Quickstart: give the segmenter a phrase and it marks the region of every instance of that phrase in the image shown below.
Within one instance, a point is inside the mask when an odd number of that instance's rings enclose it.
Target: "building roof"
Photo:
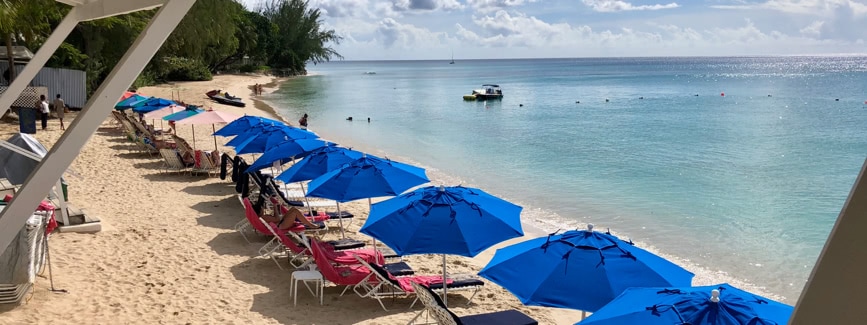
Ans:
[[[17,61],[28,61],[32,59],[34,55],[29,49],[24,46],[12,46],[13,57]],[[0,51],[0,60],[6,61],[8,60],[7,53],[4,46]]]

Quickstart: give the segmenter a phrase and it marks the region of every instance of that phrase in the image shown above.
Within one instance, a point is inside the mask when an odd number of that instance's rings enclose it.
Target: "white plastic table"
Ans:
[[[322,274],[318,271],[295,271],[291,274],[290,291],[293,297],[293,305],[297,307],[297,296],[298,282],[301,281],[314,297],[318,296],[320,299],[320,305],[322,305],[324,300],[324,280]],[[314,292],[309,286],[310,281],[316,285],[316,291]]]

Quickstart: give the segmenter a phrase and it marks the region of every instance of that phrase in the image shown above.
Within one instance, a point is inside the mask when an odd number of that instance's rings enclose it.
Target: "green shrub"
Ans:
[[[212,80],[212,75],[209,69],[201,61],[182,57],[169,57],[162,60],[159,68],[157,69],[160,79],[171,81],[207,81]]]

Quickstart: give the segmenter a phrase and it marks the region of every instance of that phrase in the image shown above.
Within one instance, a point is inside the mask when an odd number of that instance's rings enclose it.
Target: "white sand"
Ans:
[[[375,300],[359,298],[351,292],[338,298],[342,287],[328,286],[325,291],[325,305],[321,307],[307,291],[299,291],[298,306],[293,308],[289,293],[289,270],[281,270],[269,259],[255,257],[264,239],[249,244],[230,228],[244,216],[231,183],[217,178],[160,173],[161,159],[128,151],[133,147],[115,128],[109,118],[90,140],[71,167],[79,177],[68,176],[70,202],[102,220],[104,231],[94,234],[55,233],[50,240],[55,287],[70,291],[64,295],[49,292],[47,274],[39,278],[32,294],[22,306],[0,308],[0,324],[235,324],[405,324],[420,308],[408,309],[412,299],[386,300],[387,311],[383,311]],[[250,103],[252,83],[271,83],[273,78],[257,76],[217,76],[214,81],[181,83],[141,89],[144,94],[169,98],[180,96],[186,102],[233,113],[277,117],[260,105],[237,108],[213,103],[203,95],[209,89],[224,89]],[[571,324],[580,319],[578,311],[523,306],[504,289],[488,283],[470,306],[466,306],[466,295],[451,294],[448,301],[457,315],[466,315],[515,308],[529,314],[544,324]],[[449,257],[449,272],[476,273],[493,255],[492,248],[474,259]],[[439,256],[411,256],[405,260],[421,274],[437,274],[441,269]],[[49,148],[60,136],[58,120],[50,120],[49,131],[40,131],[35,136]],[[354,202],[346,205],[357,217],[351,229],[357,230],[367,215],[367,202]],[[195,146],[211,150],[213,146],[210,127],[198,127]],[[0,138],[7,138],[17,130],[17,125],[0,124]],[[192,142],[190,126],[178,126],[178,134]],[[349,237],[365,240],[371,239],[358,233],[350,233]],[[66,115],[70,121],[75,113]]]

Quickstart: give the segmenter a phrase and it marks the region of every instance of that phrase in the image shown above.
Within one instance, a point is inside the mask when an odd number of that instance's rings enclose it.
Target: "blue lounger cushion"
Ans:
[[[538,325],[538,321],[517,310],[506,310],[497,312],[459,317],[460,320],[460,324],[469,325],[529,325]]]
[[[414,271],[411,266],[410,266],[405,262],[398,262],[394,263],[389,263],[382,266],[387,272],[396,277],[401,276],[406,276],[413,275]]]
[[[326,243],[334,247],[335,250],[345,250],[359,248],[364,247],[366,243],[351,239],[341,239],[327,242]]]
[[[475,286],[483,286],[484,282],[480,280],[476,279],[462,279],[458,280],[455,280],[447,286],[450,288],[457,288]],[[435,290],[439,290],[443,289],[443,283],[434,283],[429,286],[430,289]]]
[[[352,218],[355,216],[354,215],[347,211],[340,211],[340,213],[336,212],[326,212],[330,219],[347,219]]]

